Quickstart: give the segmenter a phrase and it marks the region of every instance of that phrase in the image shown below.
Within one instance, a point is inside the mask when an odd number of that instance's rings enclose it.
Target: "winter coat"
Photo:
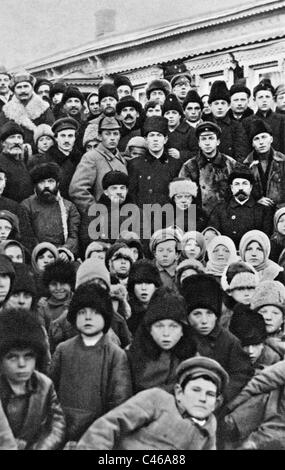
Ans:
[[[248,107],[245,111],[240,118],[241,119],[236,119],[233,114],[232,110],[230,108],[227,114],[232,121],[242,122],[244,119],[248,117],[253,115],[254,113],[254,111],[250,108]]]
[[[252,123],[257,120],[262,120],[267,123],[271,127],[272,131],[273,141],[272,145],[275,150],[279,152],[285,153],[285,116],[281,114],[274,112],[270,109],[266,114],[266,116],[262,115],[264,114],[258,110],[255,114],[245,119],[244,119],[242,123],[246,132],[249,146],[250,149],[252,147],[252,143],[250,135],[251,135],[251,131]]]
[[[197,203],[199,207],[202,207],[206,214],[209,215],[218,202],[224,201],[226,199],[228,192],[228,176],[233,170],[237,163],[234,159],[222,153],[218,152],[216,156],[210,163],[200,151],[196,157],[189,160],[183,165],[179,173],[179,177],[189,178],[197,184],[198,188]]]
[[[17,202],[21,202],[32,194],[33,194],[33,186],[30,175],[23,161],[14,159],[14,158],[2,153],[0,156],[0,166],[6,174],[7,180],[7,184],[2,195]]]
[[[17,450],[17,444],[16,440],[13,435],[12,431],[9,425],[9,423],[5,414],[0,399],[0,450]]]
[[[261,370],[262,370],[266,367],[276,363],[283,359],[282,355],[275,350],[270,344],[266,344],[266,342],[265,341],[264,347],[261,354],[257,360],[253,365],[256,373],[257,373]]]
[[[206,120],[212,122],[216,124],[220,127],[222,131],[220,139],[219,152],[231,157],[238,162],[242,162],[246,157],[251,149],[251,145],[248,144],[247,137],[245,131],[241,122],[234,120],[232,120],[228,114],[223,118],[219,119],[215,118],[212,114],[208,115]]]
[[[257,373],[242,391],[232,402],[227,405],[228,412],[221,426],[224,434],[227,438],[227,448],[235,448],[246,443],[253,443],[256,449],[264,450],[285,449],[285,440],[284,442],[285,428],[285,361],[281,361],[267,367],[258,373]]]
[[[181,165],[181,161],[168,156],[166,149],[159,159],[152,156],[147,150],[146,157],[138,157],[130,161],[128,165],[129,177],[130,182],[129,189],[129,193],[136,204],[141,208],[145,205],[159,204],[162,206],[169,202],[169,192],[168,185],[178,174]]]
[[[34,93],[26,106],[21,103],[15,95],[14,95],[10,101],[4,105],[0,114],[0,128],[7,122],[12,120],[13,121],[20,125],[24,132],[24,142],[30,144],[33,148],[34,144],[33,136],[36,129],[40,124],[49,124],[51,127],[55,120],[54,116],[49,106],[49,104]]]
[[[130,318],[127,319],[127,324],[130,331],[133,335],[134,335],[138,327],[141,323],[144,317],[147,310],[147,305],[146,305],[141,302],[132,294],[130,294],[128,301],[131,308],[131,313],[132,311]]]
[[[53,381],[66,416],[67,424],[68,440],[78,440],[87,429],[93,421],[126,400],[132,395],[131,378],[126,354],[121,348],[117,346],[104,334],[95,346],[86,347],[79,335],[58,345],[53,356],[51,371],[50,375]]]
[[[180,156],[180,160],[179,158],[181,164],[188,160],[196,155],[199,150],[198,143],[195,133],[195,129],[192,128],[186,121],[182,121],[176,129],[172,132],[168,131],[168,139],[166,147],[168,149],[174,148],[180,151]]]
[[[203,427],[201,427],[179,409],[174,397],[165,391],[157,388],[153,388],[137,394],[120,406],[111,411],[94,422],[80,440],[77,446],[77,450],[155,450],[159,451],[166,450],[215,450],[216,418],[211,414]]]
[[[198,353],[203,356],[209,357],[217,361],[222,365],[229,375],[230,381],[225,394],[225,401],[227,402],[233,399],[247,383],[252,376],[254,372],[248,356],[243,350],[239,340],[234,335],[224,328],[218,325],[216,325],[211,333],[206,336],[201,335],[192,329],[193,338],[196,343]]]
[[[33,195],[23,201],[22,205],[27,211],[33,231],[38,243],[45,241],[53,243],[55,246],[60,247],[62,246],[66,248],[76,255],[78,251],[78,234],[80,223],[80,215],[73,203],[63,198],[63,202],[66,213],[66,215],[62,215],[59,203],[57,200],[50,203],[43,201],[36,195]],[[66,227],[67,233],[64,232],[63,217],[66,218]]]
[[[110,171],[115,170],[123,172],[127,174],[126,164],[118,149],[114,155],[111,151],[109,151],[101,142],[95,150],[85,153],[77,167],[70,184],[69,191],[70,198],[81,212],[86,212],[91,205],[95,202],[98,201],[103,193],[102,180],[105,174]]]
[[[62,409],[57,397],[52,381],[42,373],[35,371],[28,383],[29,395],[27,412],[25,416],[20,429],[13,429],[13,424],[18,427],[19,415],[16,420],[13,412],[15,408],[13,404],[15,400],[15,396],[6,380],[2,375],[0,378],[0,395],[3,409],[9,422],[15,438],[22,441],[26,442],[25,450],[54,450],[62,448],[65,438],[65,420]]]
[[[63,301],[58,301],[49,296],[49,298],[43,297],[39,300],[37,307],[37,313],[41,320],[41,321],[45,328],[48,333],[49,329],[52,322],[60,317],[63,312],[67,309],[69,305],[71,300],[71,295],[69,298]]]
[[[244,161],[244,164],[248,166],[252,170],[255,180],[252,193],[255,199],[258,200],[264,196],[269,198],[273,200],[278,207],[285,203],[285,155],[277,151],[272,148],[271,152],[272,160],[270,167],[267,182],[266,191],[264,192],[260,176],[259,169],[259,162],[258,157],[254,151],[250,153]]]
[[[208,224],[219,230],[222,234],[231,238],[234,242],[238,250],[240,239],[242,238],[243,234],[250,230],[257,229],[263,231],[269,236],[271,235],[273,227],[273,215],[271,209],[258,203],[251,196],[248,201],[241,205],[233,197],[227,202],[223,202],[217,205],[210,214]]]

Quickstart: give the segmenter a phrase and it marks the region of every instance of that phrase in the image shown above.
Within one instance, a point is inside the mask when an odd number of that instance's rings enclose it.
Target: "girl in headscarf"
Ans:
[[[238,258],[235,245],[231,238],[226,236],[220,235],[215,237],[214,237],[207,247],[208,260],[205,272],[212,275],[220,282],[223,273],[225,268],[230,264],[238,260]]]
[[[3,242],[2,241],[0,248],[0,252],[7,255],[11,260],[14,263],[24,263],[26,262],[26,258],[27,252],[21,243],[16,240],[7,240]]]
[[[39,297],[46,296],[47,294],[46,288],[44,286],[42,280],[43,273],[46,265],[47,265],[54,261],[59,257],[57,248],[52,243],[48,242],[42,242],[37,245],[34,249],[31,256],[31,264],[35,277],[37,289],[37,293]]]
[[[221,235],[221,233],[215,228],[211,226],[207,226],[202,232],[202,234],[206,243],[206,246],[208,246],[208,245],[214,237]]]
[[[276,263],[268,258],[269,256],[271,247],[269,238],[264,232],[257,230],[252,230],[245,233],[240,241],[239,250],[240,255],[243,261],[247,262],[253,266],[258,273],[259,277],[259,281],[272,280],[278,280],[284,284],[284,269]]]
[[[285,248],[285,206],[276,211],[274,218],[274,232],[270,239],[271,243],[270,259],[277,263],[281,253]]]
[[[182,238],[181,245],[182,255],[183,259],[195,259],[203,263],[206,251],[206,244],[203,236],[200,232],[196,231],[189,231],[184,234]]]

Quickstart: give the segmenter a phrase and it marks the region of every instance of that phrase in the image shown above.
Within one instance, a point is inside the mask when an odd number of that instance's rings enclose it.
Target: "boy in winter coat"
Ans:
[[[216,420],[213,412],[219,406],[228,378],[223,368],[214,360],[203,357],[195,357],[183,361],[176,370],[175,387],[175,392],[174,396],[161,389],[154,388],[140,392],[121,405],[100,418],[93,423],[78,443],[77,450],[160,450],[216,450]]]
[[[69,441],[77,441],[93,421],[111,409],[123,402],[131,396],[132,392],[130,372],[126,354],[122,349],[113,343],[107,335],[111,322],[113,313],[111,299],[107,291],[99,285],[87,284],[78,287],[74,294],[70,304],[67,319],[78,330],[78,335],[58,345],[54,354],[50,375],[53,380],[66,416],[67,424],[67,437]]]
[[[36,367],[41,369],[45,356],[45,338],[41,328],[33,317],[24,310],[12,310],[4,312],[0,315],[0,359],[1,363],[0,386],[0,400],[19,450],[53,450],[61,448],[65,437],[65,419],[51,380],[43,374],[37,371]]]

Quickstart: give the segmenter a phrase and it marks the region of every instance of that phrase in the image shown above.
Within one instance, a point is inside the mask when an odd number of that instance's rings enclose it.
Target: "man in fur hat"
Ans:
[[[214,227],[224,235],[229,236],[235,243],[238,249],[240,240],[244,233],[250,230],[257,229],[263,231],[269,236],[272,234],[272,214],[270,209],[258,203],[253,197],[252,192],[254,182],[254,178],[253,174],[247,166],[241,167],[233,170],[228,179],[228,183],[230,187],[231,195],[230,199],[219,204],[214,208],[210,215],[208,222],[209,225]]]
[[[37,80],[34,89],[35,93],[39,96],[44,100],[50,104],[50,92],[52,85],[52,83],[48,80],[44,78]]]
[[[183,107],[186,120],[187,123],[191,126],[195,128],[196,128],[198,124],[202,122],[201,118],[202,114],[203,107],[203,103],[200,97],[196,91],[197,90],[189,90],[183,102]]]
[[[54,117],[48,103],[41,99],[34,91],[35,79],[31,74],[24,70],[13,75],[10,83],[10,87],[14,94],[11,100],[4,105],[0,114],[0,128],[8,121],[13,121],[19,125],[20,125],[24,133],[24,141],[32,146],[33,146],[33,134],[39,124],[47,124],[52,125],[54,121]]]
[[[1,111],[3,107],[7,102],[11,100],[13,94],[9,87],[11,77],[4,65],[0,65],[0,111]]]
[[[171,86],[169,82],[165,79],[154,79],[147,85],[146,90],[146,95],[148,100],[156,100],[162,104],[162,106],[167,96],[171,91]]]
[[[132,95],[133,90],[133,86],[131,82],[128,77],[124,76],[125,75],[116,74],[114,78],[114,86],[116,87],[118,95],[119,100],[123,97]]]
[[[228,115],[232,120],[241,121],[247,117],[251,116],[253,114],[253,110],[249,106],[249,100],[251,93],[249,89],[245,85],[239,84],[233,84],[230,89],[230,108],[228,112]]]
[[[118,148],[120,152],[124,152],[129,141],[132,137],[137,136],[141,136],[140,122],[143,112],[142,105],[130,95],[124,95],[119,101],[116,106],[116,112],[122,124],[120,141],[119,142]]]
[[[43,163],[34,167],[31,172],[31,176],[34,186],[35,194],[26,199],[22,203],[23,207],[27,210],[34,233],[38,243],[46,241],[51,242],[58,247],[63,247],[74,255],[76,255],[78,250],[78,233],[80,222],[80,216],[76,208],[73,203],[61,197],[59,189],[60,169],[56,163]],[[64,259],[68,260],[68,255],[63,251],[60,256]]]

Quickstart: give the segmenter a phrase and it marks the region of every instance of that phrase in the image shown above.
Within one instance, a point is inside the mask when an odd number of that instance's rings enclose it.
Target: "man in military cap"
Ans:
[[[120,152],[124,152],[130,139],[135,136],[141,136],[140,119],[143,113],[142,106],[136,99],[129,95],[124,95],[118,102],[116,106],[116,112],[121,122],[122,127],[121,130],[121,135],[118,147]]]
[[[190,74],[188,73],[181,73],[174,75],[171,80],[170,83],[172,87],[172,92],[176,95],[178,99],[182,106],[184,99],[185,99],[188,92],[190,91],[191,87],[191,83],[192,79]]]
[[[128,173],[124,159],[118,149],[121,126],[119,121],[114,117],[104,117],[99,123],[98,131],[101,141],[98,145],[95,150],[87,152],[82,158],[76,169],[69,187],[69,195],[77,207],[82,213],[86,212],[91,205],[100,198],[103,193],[102,180],[105,174],[111,170],[116,170]]]
[[[237,163],[234,159],[220,152],[218,148],[220,144],[221,130],[217,124],[207,121],[198,125],[196,129],[196,136],[198,140],[198,144],[200,149],[196,157],[190,159],[184,163],[180,171],[179,176],[189,178],[196,183],[198,187],[197,204],[202,207],[205,212],[209,215],[218,202],[224,201],[226,197],[228,185],[228,179],[229,175]]]
[[[9,87],[11,77],[4,65],[0,65],[0,111],[1,111],[3,107],[7,102],[11,100],[13,94]]]
[[[181,362],[176,371],[176,383],[173,395],[160,388],[153,388],[140,392],[121,405],[115,408],[94,422],[80,439],[77,445],[77,450],[109,450],[113,449],[138,450],[216,450],[216,419],[213,413],[221,403],[223,394],[228,381],[228,375],[220,364],[212,359],[205,357],[194,357]]]

